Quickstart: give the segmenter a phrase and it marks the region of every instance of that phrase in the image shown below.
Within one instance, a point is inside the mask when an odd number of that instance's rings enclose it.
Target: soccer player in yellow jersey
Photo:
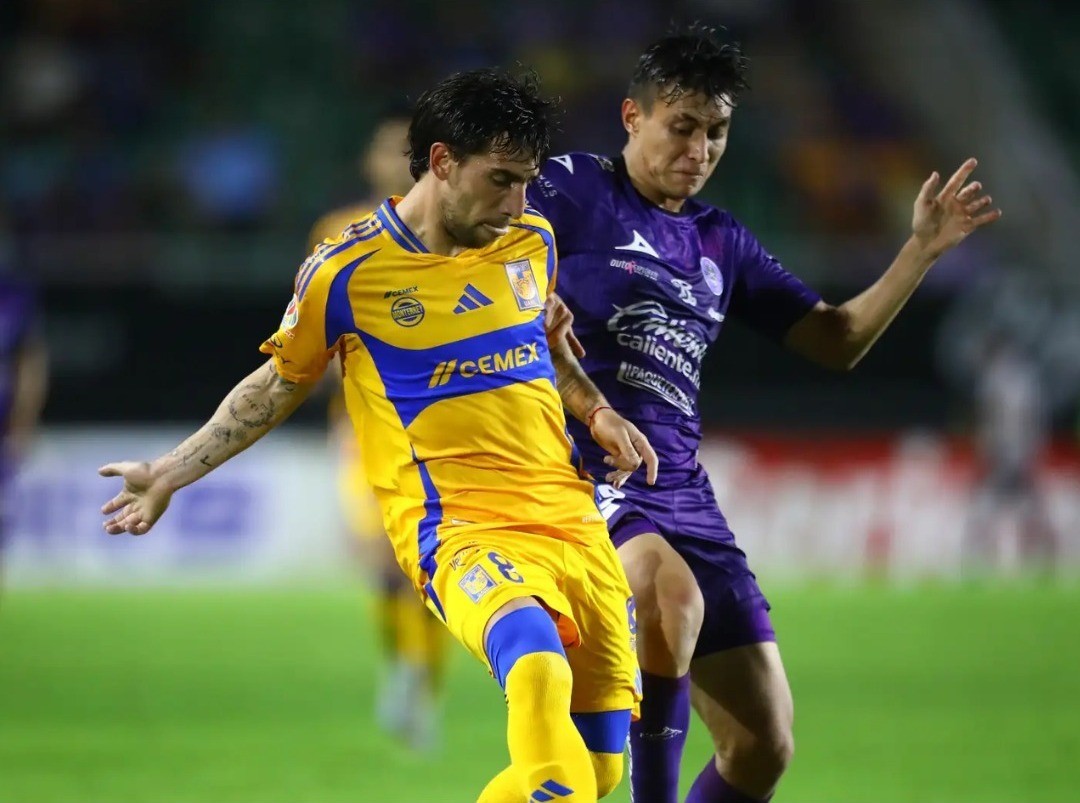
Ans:
[[[417,182],[404,198],[393,198],[317,251],[301,266],[282,325],[261,347],[271,358],[230,392],[209,422],[172,452],[152,461],[103,465],[101,475],[123,477],[123,489],[102,507],[107,533],[145,535],[164,511],[172,494],[248,446],[287,417],[309,393],[333,355],[342,355],[346,404],[361,441],[365,470],[374,488],[398,563],[454,636],[490,670],[506,693],[510,765],[482,790],[478,803],[591,802],[613,790],[622,776],[622,747],[640,697],[634,651],[634,604],[573,442],[566,433],[563,407],[587,424],[594,439],[608,451],[609,480],[619,484],[644,460],[650,482],[656,478],[655,454],[639,431],[613,411],[582,371],[557,325],[547,337],[544,308],[557,279],[554,243],[548,221],[525,208],[525,189],[549,151],[551,104],[540,97],[534,79],[481,70],[454,75],[419,97],[410,126],[410,169]]]
[[[346,525],[357,541],[375,585],[377,624],[385,663],[375,695],[377,722],[388,731],[402,737],[415,749],[429,749],[436,738],[448,635],[441,621],[426,608],[397,564],[389,542],[385,535],[377,502],[363,468],[359,443],[345,407],[342,383],[335,380],[335,390],[329,405],[331,439],[339,452],[339,492]],[[315,251],[324,241],[336,239],[350,225],[369,215],[386,197],[404,195],[414,183],[409,171],[408,146],[409,114],[392,110],[380,118],[359,162],[371,194],[369,200],[334,209],[317,220],[309,236],[309,254]],[[339,371],[329,371],[337,379]]]

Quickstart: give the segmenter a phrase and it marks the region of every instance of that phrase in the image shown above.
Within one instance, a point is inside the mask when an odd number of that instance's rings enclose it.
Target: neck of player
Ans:
[[[395,207],[398,217],[423,244],[431,254],[454,257],[468,249],[455,240],[445,226],[437,195],[430,183],[430,173],[424,175],[409,191]]]
[[[647,165],[639,150],[630,142],[624,147],[623,154],[628,176],[632,185],[638,193],[655,205],[670,213],[677,213],[681,211],[686,199],[669,197],[655,184],[650,181]]]

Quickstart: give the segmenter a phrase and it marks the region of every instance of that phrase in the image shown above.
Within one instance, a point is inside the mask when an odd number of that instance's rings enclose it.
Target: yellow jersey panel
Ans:
[[[482,249],[470,249],[453,258],[431,254],[395,213],[396,199],[391,199],[316,250],[299,270],[293,301],[279,329],[261,348],[272,355],[283,377],[306,382],[318,376],[335,350],[343,356],[345,401],[360,438],[365,470],[382,507],[384,521],[401,565],[420,587],[434,572],[438,545],[487,529],[512,529],[579,543],[592,543],[607,537],[595,504],[593,484],[580,472],[580,461],[567,431],[544,328],[544,300],[554,284],[556,258],[553,235],[546,219],[527,213],[506,234]]]

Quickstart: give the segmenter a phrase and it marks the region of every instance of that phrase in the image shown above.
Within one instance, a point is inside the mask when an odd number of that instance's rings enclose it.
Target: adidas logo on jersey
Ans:
[[[467,284],[453,311],[454,314],[461,314],[487,306],[491,306],[494,302],[471,284]]]

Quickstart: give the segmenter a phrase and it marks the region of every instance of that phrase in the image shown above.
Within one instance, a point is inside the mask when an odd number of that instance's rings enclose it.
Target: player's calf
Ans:
[[[507,604],[493,617],[485,635],[485,650],[496,678],[504,688],[508,707],[508,742],[513,774],[525,799],[558,800],[562,803],[579,803],[597,800],[597,781],[586,745],[570,717],[570,704],[573,676],[555,626],[549,614],[533,600],[518,599]]]
[[[635,536],[618,548],[619,553],[636,600],[637,652],[642,674],[642,694],[641,716],[630,731],[631,783],[635,800],[657,803],[677,803],[679,771],[690,718],[689,683],[688,672],[704,617],[704,601],[696,580],[687,564],[665,539],[653,532]]]

